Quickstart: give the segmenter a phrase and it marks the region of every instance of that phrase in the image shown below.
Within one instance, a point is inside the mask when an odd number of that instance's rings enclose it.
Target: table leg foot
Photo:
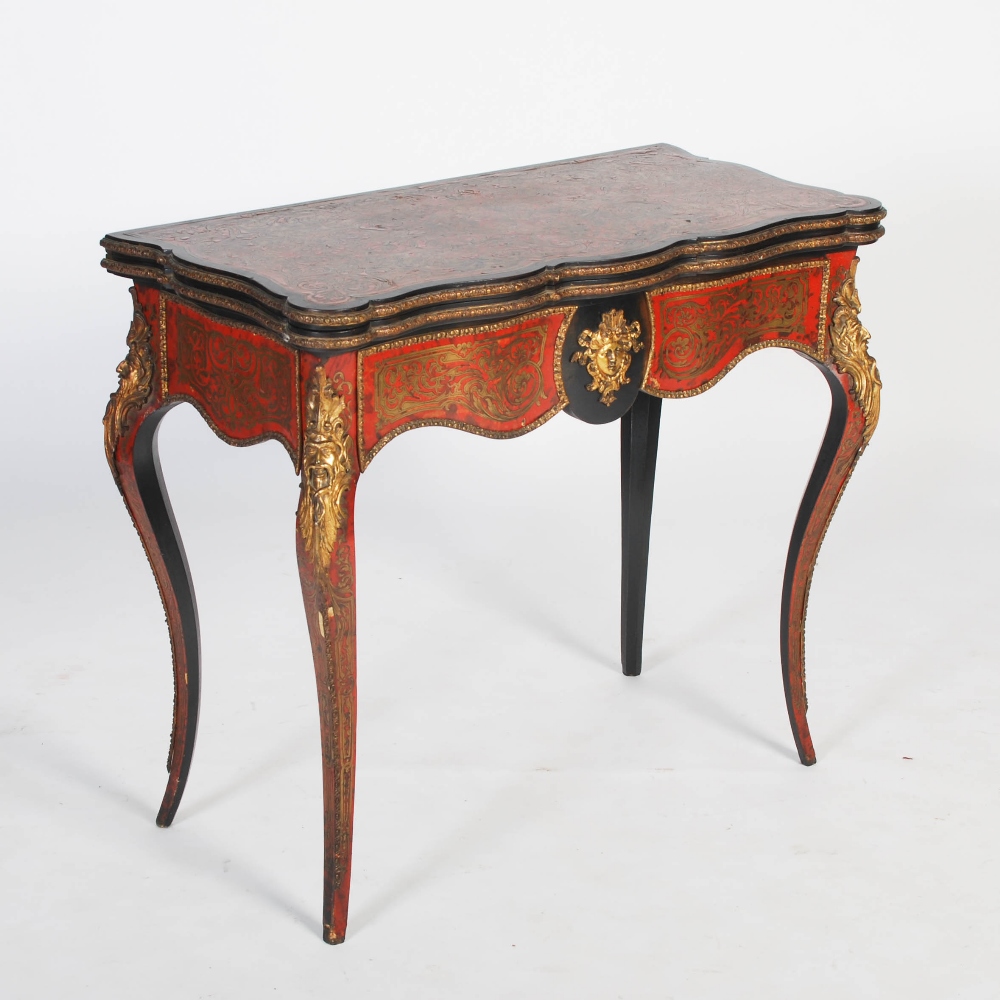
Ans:
[[[161,827],[170,825],[182,797],[190,767],[196,738],[200,682],[200,642],[196,600],[181,538],[175,521],[161,471],[157,448],[157,432],[161,420],[174,404],[159,405],[154,387],[154,367],[151,345],[151,330],[133,288],[134,315],[127,341],[129,353],[118,369],[119,387],[111,396],[105,416],[105,444],[108,462],[142,542],[155,577],[165,611],[171,644],[175,692],[172,731],[167,764],[169,779],[156,821]]]
[[[641,392],[631,408],[621,419],[622,568],[621,599],[621,655],[623,674],[636,677],[641,671],[644,616],[653,492],[662,399]]]
[[[301,583],[315,667],[319,705],[323,772],[324,840],[323,939],[332,944],[343,942],[346,931],[350,885],[355,776],[356,718],[356,619],[354,531],[354,497],[359,467],[352,432],[354,417],[351,385],[338,370],[330,378],[322,365],[317,365],[308,382],[302,472],[302,492],[297,517],[297,551]]]
[[[341,944],[345,941],[346,923],[345,919],[344,927],[339,930],[330,924],[324,924],[323,935],[323,941],[328,944],[333,945]]]

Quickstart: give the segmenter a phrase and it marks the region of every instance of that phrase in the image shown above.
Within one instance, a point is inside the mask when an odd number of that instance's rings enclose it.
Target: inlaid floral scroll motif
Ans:
[[[505,422],[522,417],[539,401],[545,390],[541,364],[544,330],[530,329],[496,340],[441,343],[382,365],[375,380],[375,407],[382,424],[425,414],[430,409],[449,414],[462,408],[486,421]]]
[[[828,292],[829,268],[825,262],[765,269],[732,279],[669,287],[650,293],[649,299],[656,335],[655,348],[650,357],[645,384],[647,391],[667,395],[685,395],[704,390],[748,352],[770,344],[801,349],[818,358],[823,354],[822,320]]]
[[[561,351],[576,307],[546,310],[508,322],[416,336],[358,351],[359,419],[359,453],[362,469],[387,442],[408,429],[423,426],[447,426],[485,436],[502,438],[524,434],[545,422],[567,404],[561,371]]]
[[[293,355],[262,337],[242,338],[204,328],[181,313],[177,318],[177,374],[204,399],[212,401],[213,414],[223,427],[248,428],[268,419],[287,422],[292,399],[289,389],[295,376]]]

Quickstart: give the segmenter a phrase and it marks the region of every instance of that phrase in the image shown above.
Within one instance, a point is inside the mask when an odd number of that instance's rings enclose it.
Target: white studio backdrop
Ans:
[[[0,180],[3,190],[0,649],[0,995],[14,997],[652,997],[985,998],[997,996],[1000,656],[997,637],[997,311],[1000,152],[997,9],[988,3],[449,4],[207,3],[6,3],[0,21]],[[884,384],[881,424],[848,489],[821,555],[810,603],[807,674],[818,766],[797,765],[780,692],[776,622],[786,538],[825,423],[829,395],[816,371],[786,351],[757,352],[704,396],[664,404],[654,516],[644,676],[625,680],[617,667],[618,536],[617,427],[591,428],[562,416],[520,440],[499,443],[436,428],[399,437],[365,473],[358,494],[360,709],[355,873],[347,944],[332,950],[319,941],[321,785],[315,691],[292,550],[296,477],[279,445],[229,449],[186,407],[173,412],[161,430],[161,453],[199,594],[204,658],[203,722],[186,797],[171,831],[153,826],[164,781],[171,695],[168,642],[152,577],[104,462],[100,421],[131,315],[126,283],[99,268],[104,232],[659,142],[884,201],[887,236],[861,253],[858,286]]]

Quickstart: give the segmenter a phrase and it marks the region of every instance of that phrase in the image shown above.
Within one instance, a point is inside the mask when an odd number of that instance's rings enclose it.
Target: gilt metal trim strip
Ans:
[[[160,369],[159,373],[160,379],[161,401],[166,401],[169,394],[169,379],[167,345],[167,294],[161,289],[158,298],[158,341]]]

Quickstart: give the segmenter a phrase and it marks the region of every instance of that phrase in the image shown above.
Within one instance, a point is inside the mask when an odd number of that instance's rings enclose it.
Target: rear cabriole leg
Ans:
[[[621,604],[621,653],[623,674],[636,677],[641,672],[643,628],[653,492],[662,399],[640,392],[633,406],[621,419],[622,565]]]

